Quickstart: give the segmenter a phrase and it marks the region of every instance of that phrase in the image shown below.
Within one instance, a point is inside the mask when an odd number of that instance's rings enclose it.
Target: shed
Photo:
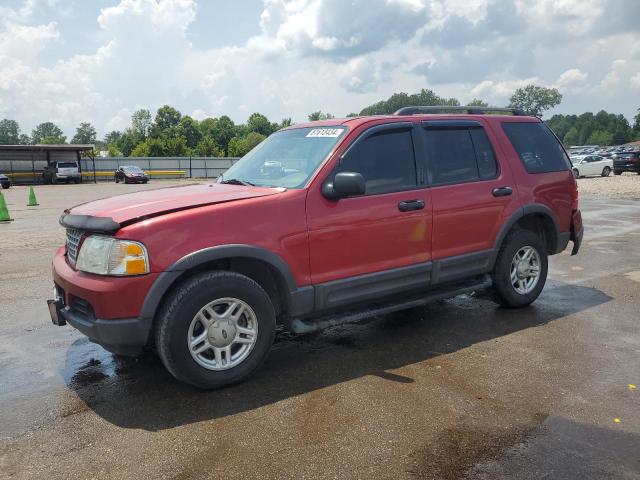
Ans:
[[[81,156],[83,152],[92,162],[93,183],[96,182],[94,144],[38,144],[34,145],[0,145],[0,172],[10,177],[14,183],[42,183],[42,174],[44,167],[58,161],[77,161],[83,180],[86,176],[82,172]]]

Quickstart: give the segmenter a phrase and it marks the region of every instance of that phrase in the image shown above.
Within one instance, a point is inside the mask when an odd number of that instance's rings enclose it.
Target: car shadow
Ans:
[[[272,352],[263,366],[244,383],[214,391],[201,391],[174,380],[154,355],[148,355],[139,359],[124,359],[114,356],[84,338],[78,340],[68,348],[63,376],[69,388],[94,412],[107,421],[124,428],[138,428],[157,431],[204,420],[219,418],[251,410],[295,396],[367,375],[375,375],[390,381],[409,383],[414,380],[388,371],[460,350],[475,344],[555,321],[607,302],[613,299],[598,289],[550,281],[541,296],[532,306],[518,310],[504,309],[487,300],[471,295],[465,295],[410,310],[373,318],[364,322],[337,327],[313,334],[294,336],[284,332],[278,334]]]

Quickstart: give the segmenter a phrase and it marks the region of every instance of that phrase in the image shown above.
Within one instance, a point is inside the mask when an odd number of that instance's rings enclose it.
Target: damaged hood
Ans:
[[[59,222],[65,226],[95,230],[114,231],[125,225],[163,214],[182,210],[221,203],[277,194],[286,190],[281,188],[267,188],[213,183],[215,184],[201,184],[173,187],[169,187],[126,194],[82,204],[65,211]]]

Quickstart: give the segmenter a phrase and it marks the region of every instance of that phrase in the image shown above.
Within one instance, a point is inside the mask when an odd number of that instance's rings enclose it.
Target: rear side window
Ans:
[[[544,173],[569,170],[570,162],[560,143],[556,138],[548,127],[543,123],[526,123],[506,122],[502,124],[503,129],[522,161],[528,173]]]
[[[363,175],[366,185],[366,194],[376,194],[403,190],[413,188],[417,186],[416,166],[411,133],[409,130],[389,130],[375,134],[365,139],[354,146],[343,160],[338,171],[348,171],[357,172]]]
[[[486,134],[482,128],[448,128],[426,129],[426,153],[432,175],[432,183],[436,184],[453,183],[461,183],[476,180],[494,178],[498,171],[496,159]]]

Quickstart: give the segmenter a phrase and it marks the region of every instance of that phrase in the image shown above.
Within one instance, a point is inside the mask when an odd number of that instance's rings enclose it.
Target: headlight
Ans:
[[[149,273],[149,264],[146,249],[141,243],[127,240],[120,240],[112,237],[93,235],[86,238],[82,244],[76,263],[76,268],[81,271],[103,275],[136,275]]]

